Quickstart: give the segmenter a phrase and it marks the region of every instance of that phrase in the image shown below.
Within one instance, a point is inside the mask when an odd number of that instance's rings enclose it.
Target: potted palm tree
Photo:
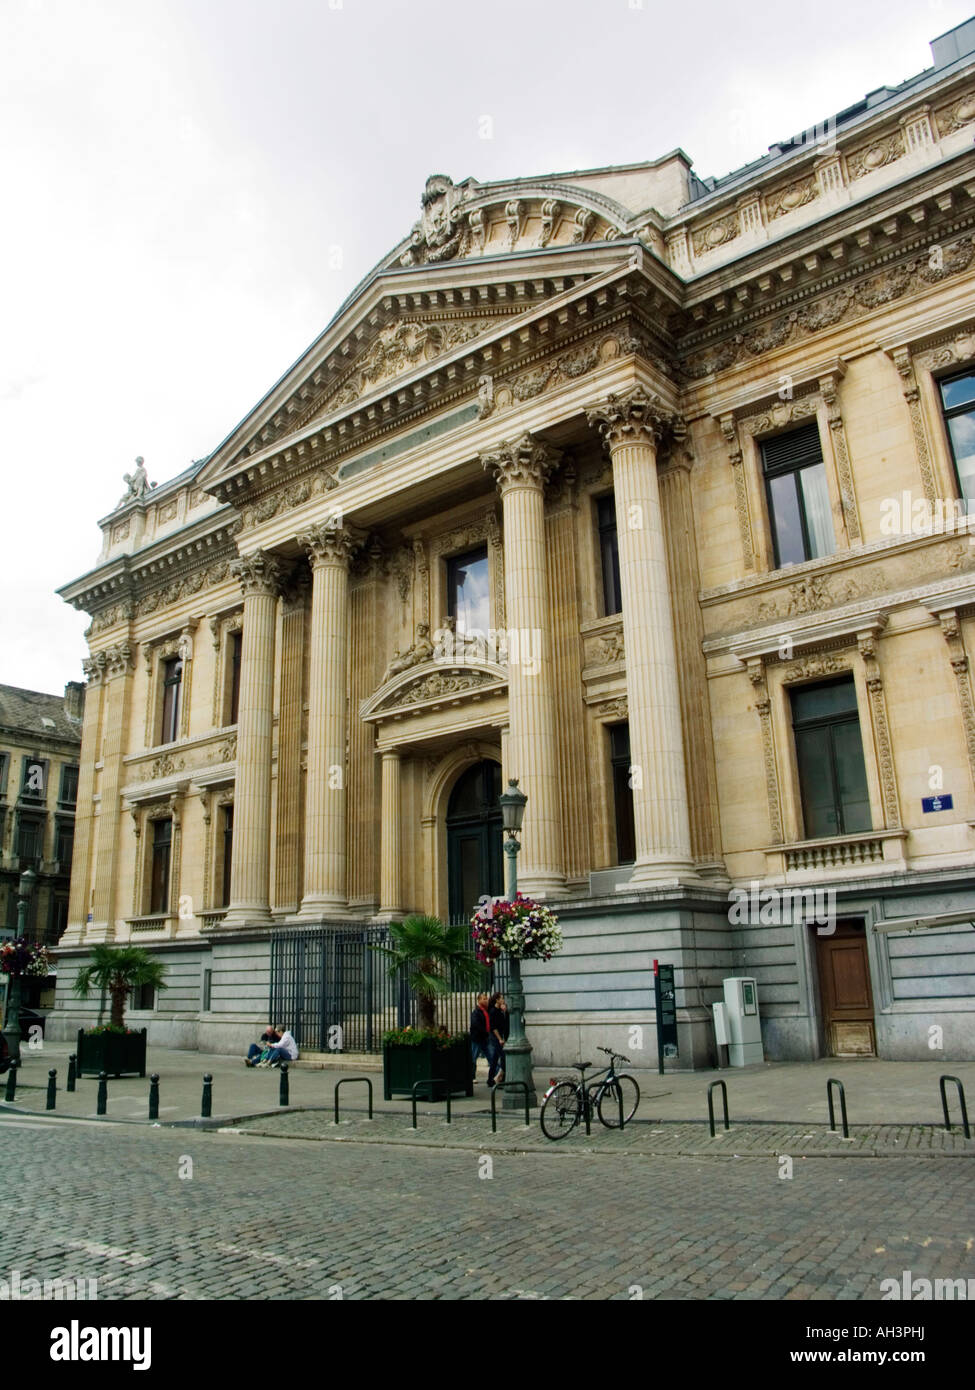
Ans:
[[[447,926],[434,916],[416,915],[389,924],[390,945],[371,948],[385,957],[390,977],[402,976],[417,1000],[418,1026],[389,1030],[383,1037],[384,1071],[384,1098],[411,1094],[416,1081],[438,1082],[417,1095],[424,1099],[442,1098],[445,1084],[452,1093],[474,1094],[468,1034],[451,1034],[436,1024],[437,1001],[451,991],[451,983],[474,986],[482,982],[484,971],[471,954],[467,924]]]
[[[164,989],[165,965],[143,948],[128,946],[112,947],[101,943],[93,947],[91,962],[80,969],[74,984],[74,993],[86,999],[94,986],[108,993],[111,1000],[110,1023],[78,1031],[77,1064],[78,1075],[97,1075],[102,1071],[115,1076],[135,1072],[143,1078],[146,1073],[146,1029],[132,1030],[125,1026],[125,1011],[129,994],[139,986],[151,985],[155,989]]]

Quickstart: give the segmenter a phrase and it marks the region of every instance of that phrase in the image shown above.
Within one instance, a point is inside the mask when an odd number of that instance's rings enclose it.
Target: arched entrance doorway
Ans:
[[[459,778],[449,798],[446,818],[449,916],[452,922],[468,919],[483,894],[499,895],[503,892],[502,817],[498,799],[502,790],[500,764],[491,760],[483,760],[466,770]]]

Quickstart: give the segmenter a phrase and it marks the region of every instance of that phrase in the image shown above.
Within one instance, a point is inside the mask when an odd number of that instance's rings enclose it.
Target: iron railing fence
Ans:
[[[384,1031],[417,1024],[417,1007],[402,972],[395,978],[390,977],[383,957],[372,947],[389,945],[389,930],[385,924],[351,924],[347,922],[277,929],[271,935],[270,1010],[272,1021],[286,1023],[303,1051],[381,1052]],[[451,1032],[467,1032],[477,990],[452,979],[450,994],[437,1001],[437,1022]],[[507,960],[484,970],[483,990],[504,990],[507,985]]]

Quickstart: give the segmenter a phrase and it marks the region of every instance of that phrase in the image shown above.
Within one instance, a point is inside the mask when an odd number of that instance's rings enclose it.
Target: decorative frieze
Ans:
[[[950,135],[975,121],[975,90],[966,93],[948,104],[937,109],[934,114],[939,137]]]
[[[966,270],[975,258],[975,241],[970,233],[943,246],[941,259],[934,263],[926,253],[869,275],[858,281],[745,331],[739,331],[715,346],[690,353],[681,364],[682,374],[689,379],[697,380],[763,354],[775,348],[811,335],[844,320],[855,319],[935,283],[939,283]]]
[[[862,146],[846,155],[846,162],[849,180],[855,181],[903,157],[906,149],[902,132],[896,131]]]
[[[766,218],[771,222],[815,200],[820,195],[815,177],[806,177],[773,190],[765,198],[765,206]]]

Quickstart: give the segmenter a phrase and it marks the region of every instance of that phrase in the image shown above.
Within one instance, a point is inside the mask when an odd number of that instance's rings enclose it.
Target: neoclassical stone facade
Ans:
[[[151,488],[141,459],[120,505],[101,522],[104,546],[95,569],[60,592],[93,616],[70,915],[62,946],[66,980],[94,941],[139,940],[167,956],[171,987],[149,1019],[158,1036],[232,1051],[267,1012],[272,965],[280,986],[287,956],[273,944],[324,929],[352,934],[412,910],[467,916],[480,893],[500,891],[492,767],[528,793],[519,886],[559,904],[568,944],[556,962],[527,972],[529,1021],[540,1059],[571,1060],[578,1049],[653,1023],[652,960],[676,964],[682,1065],[706,1063],[714,1048],[710,1009],[727,975],[755,976],[770,1057],[876,1050],[881,1056],[929,1056],[930,1029],[942,1027],[947,1055],[975,1054],[975,941],[967,924],[928,925],[914,935],[876,930],[886,919],[975,908],[975,715],[969,666],[975,609],[966,379],[975,369],[975,58],[966,26],[934,44],[935,66],[722,180],[699,180],[680,151],[648,164],[486,184],[429,178],[415,228],[364,280],[312,347],[211,455],[171,481]],[[822,934],[808,915],[734,914],[735,891],[833,893],[838,930]],[[66,1030],[78,1016],[67,994],[58,1003]]]

